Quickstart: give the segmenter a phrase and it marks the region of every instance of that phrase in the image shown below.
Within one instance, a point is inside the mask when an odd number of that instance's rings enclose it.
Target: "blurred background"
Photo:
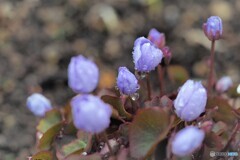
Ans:
[[[172,64],[181,64],[189,71],[191,77],[198,78],[205,78],[208,70],[206,62],[210,52],[210,42],[203,34],[201,27],[208,17],[212,15],[218,15],[223,19],[224,38],[216,42],[216,62],[217,78],[229,74],[235,83],[240,81],[240,20],[240,0],[203,0],[199,1],[187,0],[83,0],[0,0],[0,7],[0,158],[5,160],[24,159],[35,152],[35,127],[38,120],[26,108],[26,99],[32,92],[41,92],[53,102],[54,106],[63,106],[74,94],[67,86],[67,68],[71,57],[80,54],[88,57],[97,63],[101,71],[101,76],[98,88],[114,87],[118,66],[127,66],[133,72],[132,53],[134,40],[138,37],[147,35],[150,29],[154,28],[166,34],[167,45],[171,48],[173,55]]]

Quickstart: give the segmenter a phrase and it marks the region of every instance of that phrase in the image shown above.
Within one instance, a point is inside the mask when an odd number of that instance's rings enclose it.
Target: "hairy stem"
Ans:
[[[213,80],[214,66],[215,49],[215,40],[212,40],[211,45],[211,49],[210,64],[210,71],[208,77],[208,84],[207,89],[209,95],[212,91],[213,85]]]

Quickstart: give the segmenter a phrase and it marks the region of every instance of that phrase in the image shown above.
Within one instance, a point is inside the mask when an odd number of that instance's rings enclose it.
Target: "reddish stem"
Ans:
[[[111,146],[108,140],[107,135],[105,130],[103,133],[103,136],[109,149],[110,154],[113,155],[113,151]]]
[[[210,71],[208,77],[208,84],[207,89],[209,95],[212,91],[213,85],[213,79],[214,65],[215,50],[215,40],[212,40],[211,45],[211,49],[210,64]]]
[[[240,129],[240,122],[239,120],[234,128],[232,133],[228,141],[227,142],[227,143],[223,149],[222,150],[222,151],[226,151],[229,147],[230,146],[232,141],[235,137],[237,133]]]
[[[163,79],[164,73],[164,68],[159,64],[157,67],[158,76],[159,80],[160,90],[160,96],[161,98],[164,94],[164,83]]]

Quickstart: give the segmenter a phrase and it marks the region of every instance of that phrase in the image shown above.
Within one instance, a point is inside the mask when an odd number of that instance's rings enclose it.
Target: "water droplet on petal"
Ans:
[[[140,85],[137,85],[136,89],[139,90],[140,89]]]
[[[143,70],[147,70],[147,65],[143,65]]]
[[[131,95],[130,96],[133,101],[135,101],[139,99],[139,93],[135,93]]]
[[[202,124],[201,122],[198,122],[198,126],[199,128],[203,125]]]

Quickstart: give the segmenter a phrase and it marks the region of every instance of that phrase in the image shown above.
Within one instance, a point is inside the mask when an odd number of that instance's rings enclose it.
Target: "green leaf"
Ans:
[[[167,72],[170,80],[179,84],[183,84],[188,78],[189,80],[189,75],[186,69],[183,67],[179,65],[171,65],[167,67]]]
[[[122,117],[127,119],[131,119],[132,117],[132,115],[126,111],[123,104],[122,103],[121,99],[118,97],[111,96],[107,95],[105,95],[100,98],[106,103],[110,104],[114,109],[118,111],[119,116],[122,118]]]
[[[61,122],[62,120],[61,118],[61,114],[59,110],[55,109],[52,110],[46,113],[45,117],[42,119],[40,121],[37,127],[37,130],[42,133],[44,133],[49,129],[55,125]]]
[[[66,157],[72,154],[80,153],[83,152],[86,146],[86,143],[84,142],[80,139],[77,139],[68,144],[63,146],[61,150],[62,153],[64,157]]]
[[[156,160],[161,160],[159,159],[163,160],[166,159],[167,155],[167,151],[168,147],[167,144],[168,146],[168,139],[166,138],[160,142],[157,146],[154,153],[154,156]]]
[[[48,129],[45,133],[44,132],[41,138],[40,137],[38,144],[38,148],[41,150],[48,149],[50,148],[52,143],[54,139],[59,133],[63,125],[61,122],[57,124]]]
[[[158,107],[150,107],[148,108],[139,110],[132,123],[130,126],[129,138],[130,144],[130,152],[132,157],[140,159],[144,157],[146,158],[147,157],[152,154],[156,147],[158,143],[166,137],[173,122],[170,118],[169,113],[165,112],[165,111]]]
[[[80,139],[86,144],[85,151],[87,151],[91,149],[92,147],[92,142],[93,144],[92,138],[93,140],[93,134],[80,130],[77,132],[77,136],[79,140]]]
[[[72,121],[68,123],[67,123],[64,128],[64,132],[63,130],[64,134],[69,135],[75,135],[77,132],[77,130],[73,123],[73,121]]]
[[[217,105],[218,109],[215,111],[213,111],[213,118],[215,122],[220,121],[222,121],[228,124],[229,124],[233,125],[236,119],[235,114],[234,116],[233,111],[231,107],[228,103],[228,101],[220,97],[208,97],[206,108],[208,109],[212,109],[216,107]]]
[[[53,158],[52,153],[48,151],[41,151],[37,153],[32,156],[32,160],[52,160]]]
[[[236,85],[235,85],[229,89],[227,93],[230,97],[235,98],[236,98],[240,97],[240,92],[238,91],[240,87],[240,84]]]

